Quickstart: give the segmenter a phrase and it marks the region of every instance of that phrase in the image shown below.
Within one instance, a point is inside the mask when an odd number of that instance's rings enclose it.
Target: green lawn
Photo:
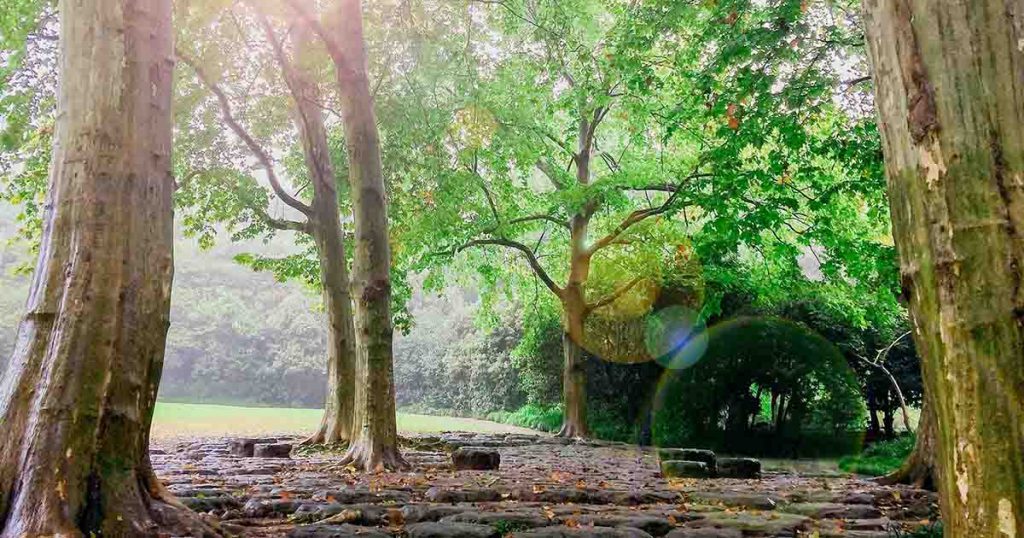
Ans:
[[[157,402],[152,433],[153,437],[160,438],[184,436],[285,434],[300,434],[311,433],[319,424],[323,412],[319,409],[305,409],[231,406]],[[535,433],[531,430],[483,420],[398,413],[398,428],[403,433],[426,433],[447,431],[506,432]]]

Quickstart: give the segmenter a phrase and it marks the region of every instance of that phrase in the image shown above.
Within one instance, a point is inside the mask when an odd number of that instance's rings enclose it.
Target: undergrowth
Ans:
[[[860,455],[843,457],[839,462],[840,470],[872,476],[882,476],[890,473],[898,469],[913,450],[916,438],[912,435],[906,435],[892,440],[876,442],[864,450]]]
[[[561,428],[563,416],[562,406],[558,405],[545,406],[534,404],[527,404],[514,411],[498,411],[488,414],[486,418],[492,421],[548,432],[556,432]],[[636,429],[632,423],[622,420],[607,413],[592,409],[589,414],[588,420],[590,432],[594,438],[611,441],[634,442],[636,438]]]
[[[560,429],[562,421],[562,410],[560,405],[546,406],[534,404],[527,404],[514,411],[496,411],[488,414],[487,419],[496,422],[548,432],[556,432]]]

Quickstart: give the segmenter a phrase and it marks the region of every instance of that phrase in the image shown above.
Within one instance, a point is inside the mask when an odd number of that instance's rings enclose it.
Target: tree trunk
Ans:
[[[303,66],[300,58],[299,67],[289,74],[296,103],[296,121],[301,137],[307,168],[311,176],[313,191],[312,214],[310,218],[311,231],[318,254],[323,301],[328,321],[327,389],[324,414],[318,431],[304,442],[329,444],[347,441],[351,438],[354,395],[355,343],[350,284],[340,219],[336,179],[321,108],[321,95],[316,82]],[[307,50],[311,34],[305,29],[297,39],[299,57]]]
[[[890,485],[899,483],[912,485],[921,488],[934,489],[935,482],[936,438],[936,419],[931,405],[923,404],[917,430],[917,435],[914,448],[900,469],[878,480],[882,484]]]
[[[869,433],[869,438],[876,439],[880,437],[881,433],[880,423],[878,417],[878,405],[876,396],[874,391],[869,388],[868,393]]]
[[[580,312],[567,304],[566,309],[566,322],[567,329],[563,334],[563,352],[564,356],[563,371],[563,422],[558,436],[574,438],[584,438],[589,436],[587,416],[586,375],[584,364],[583,350],[579,343],[583,330],[583,322]]]
[[[872,60],[891,203],[894,238],[899,251],[903,286],[913,318],[915,343],[921,356],[925,389],[936,416],[937,483],[945,530],[950,537],[1024,537],[1024,362],[1022,325],[1024,261],[1024,80],[1024,4],[1019,0],[976,0],[969,2],[941,2],[937,0],[865,0],[867,39]]]
[[[354,213],[356,246],[353,269],[353,287],[356,297],[355,321],[356,327],[356,383],[353,440],[343,461],[368,470],[409,467],[398,450],[393,370],[392,323],[390,307],[390,251],[386,205],[379,139],[367,70],[367,60],[362,28],[360,0],[339,0],[336,31],[332,33],[336,46],[331,47],[339,89],[349,163],[349,175]]]
[[[561,298],[564,320],[563,351],[564,355],[563,374],[563,423],[558,436],[575,438],[585,438],[590,436],[587,414],[586,375],[583,362],[583,347],[585,340],[584,322],[589,313],[584,289],[588,280],[592,253],[589,248],[588,239],[589,223],[597,206],[597,201],[589,201],[570,221],[570,268],[568,281]],[[578,131],[578,151],[575,157],[577,183],[581,185],[589,185],[593,135],[590,122],[584,119],[585,112],[581,110],[581,118]]]
[[[173,261],[170,95],[173,66],[169,1],[61,1],[60,85],[55,141],[40,253],[14,355],[0,385],[0,424],[0,536],[156,536],[158,532],[195,536],[216,535],[212,529],[173,499],[155,478],[148,457],[148,433],[158,388],[168,324]]]

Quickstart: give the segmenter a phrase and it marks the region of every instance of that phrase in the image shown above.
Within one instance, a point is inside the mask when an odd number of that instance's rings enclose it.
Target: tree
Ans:
[[[320,37],[334,65],[348,157],[350,186],[355,226],[355,249],[353,267],[353,290],[355,297],[356,355],[356,386],[352,443],[342,462],[368,470],[403,468],[409,466],[399,453],[396,418],[393,361],[393,326],[391,314],[391,253],[379,134],[368,73],[368,61],[363,31],[361,2],[357,0],[337,0],[328,16],[327,26],[322,24],[308,6],[296,0],[289,0],[290,5],[309,27]]]
[[[935,489],[936,479],[936,445],[937,440],[936,419],[933,405],[923,401],[919,419],[914,448],[900,468],[890,474],[877,479],[880,484],[895,484],[899,483],[908,484],[921,488]]]
[[[172,70],[170,1],[128,1],[122,2],[60,2],[60,89],[52,168],[41,246],[25,316],[19,330],[19,342],[0,386],[0,421],[5,425],[0,447],[0,525],[4,536],[60,535],[153,536],[160,530],[195,536],[215,535],[214,531],[171,497],[154,475],[148,456],[149,430],[161,372],[169,313],[172,272],[172,202],[170,105]]]
[[[823,278],[845,283],[892,303],[892,249],[876,240],[885,227],[883,188],[875,134],[864,118],[836,104],[836,94],[849,90],[827,60],[847,49],[854,24],[835,7],[809,8],[799,0],[762,5],[739,0],[713,3],[508,0],[500,2],[468,2],[465,19],[428,47],[417,41],[427,59],[387,96],[386,106],[416,119],[421,138],[405,162],[423,171],[403,178],[401,188],[430,208],[429,217],[404,228],[404,247],[422,252],[422,268],[457,265],[478,270],[487,289],[549,292],[560,304],[563,327],[563,436],[585,436],[588,432],[583,348],[595,351],[602,324],[628,310],[639,320],[653,308],[649,294],[671,287],[666,278],[681,265],[701,265],[705,270],[693,280],[718,278],[741,261],[768,266],[778,280],[805,279],[796,262],[803,252],[818,256]],[[450,59],[452,73],[440,77],[429,56]],[[511,257],[521,258],[528,275],[516,275]]]
[[[894,238],[898,248],[903,288],[914,320],[913,335],[921,356],[926,398],[936,417],[937,483],[945,532],[951,536],[1024,536],[1024,459],[1020,456],[1024,440],[1024,336],[1021,320],[1024,297],[1021,292],[1024,212],[1021,178],[1024,173],[1024,78],[1020,77],[1024,58],[1019,39],[1024,7],[1018,2],[975,1],[961,3],[895,0],[865,0],[866,24],[889,186]]]
[[[249,18],[252,25],[262,28],[264,38],[291,99],[293,116],[305,164],[305,173],[311,185],[311,201],[306,203],[291,195],[278,177],[271,154],[236,117],[228,93],[188,54],[179,50],[178,54],[195,72],[202,83],[215,97],[223,118],[235,136],[242,141],[265,172],[274,195],[302,217],[299,221],[272,217],[269,213],[267,193],[251,175],[232,169],[210,169],[194,168],[186,174],[187,182],[178,198],[181,205],[208,204],[232,205],[229,200],[237,200],[246,210],[241,212],[229,211],[211,212],[214,216],[222,215],[235,224],[260,230],[292,230],[308,236],[312,241],[316,262],[315,281],[322,294],[328,329],[327,364],[327,394],[323,419],[319,428],[306,442],[333,443],[350,440],[354,391],[354,332],[349,279],[334,167],[323,117],[323,99],[311,66],[312,37],[302,25],[293,33],[294,51],[290,57],[268,17],[260,12]],[[259,268],[279,269],[293,261],[246,257],[242,259]],[[246,40],[246,25],[238,24],[229,27],[233,38]],[[208,218],[201,218],[193,228],[209,226]],[[223,18],[239,17],[243,15],[229,10]],[[231,181],[232,176],[240,176],[240,181]],[[185,159],[197,159],[194,154]],[[252,61],[252,54],[245,61]]]

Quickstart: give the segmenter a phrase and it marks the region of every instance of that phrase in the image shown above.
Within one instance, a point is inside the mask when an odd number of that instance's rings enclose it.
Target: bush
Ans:
[[[549,432],[557,432],[561,427],[563,416],[562,406],[547,406],[531,403],[523,406],[512,412],[504,411],[496,411],[487,415],[488,420]]]
[[[875,442],[858,455],[841,458],[839,466],[843,471],[872,476],[881,476],[886,475],[900,468],[903,463],[913,450],[915,443],[915,437],[912,433],[892,440]]]

